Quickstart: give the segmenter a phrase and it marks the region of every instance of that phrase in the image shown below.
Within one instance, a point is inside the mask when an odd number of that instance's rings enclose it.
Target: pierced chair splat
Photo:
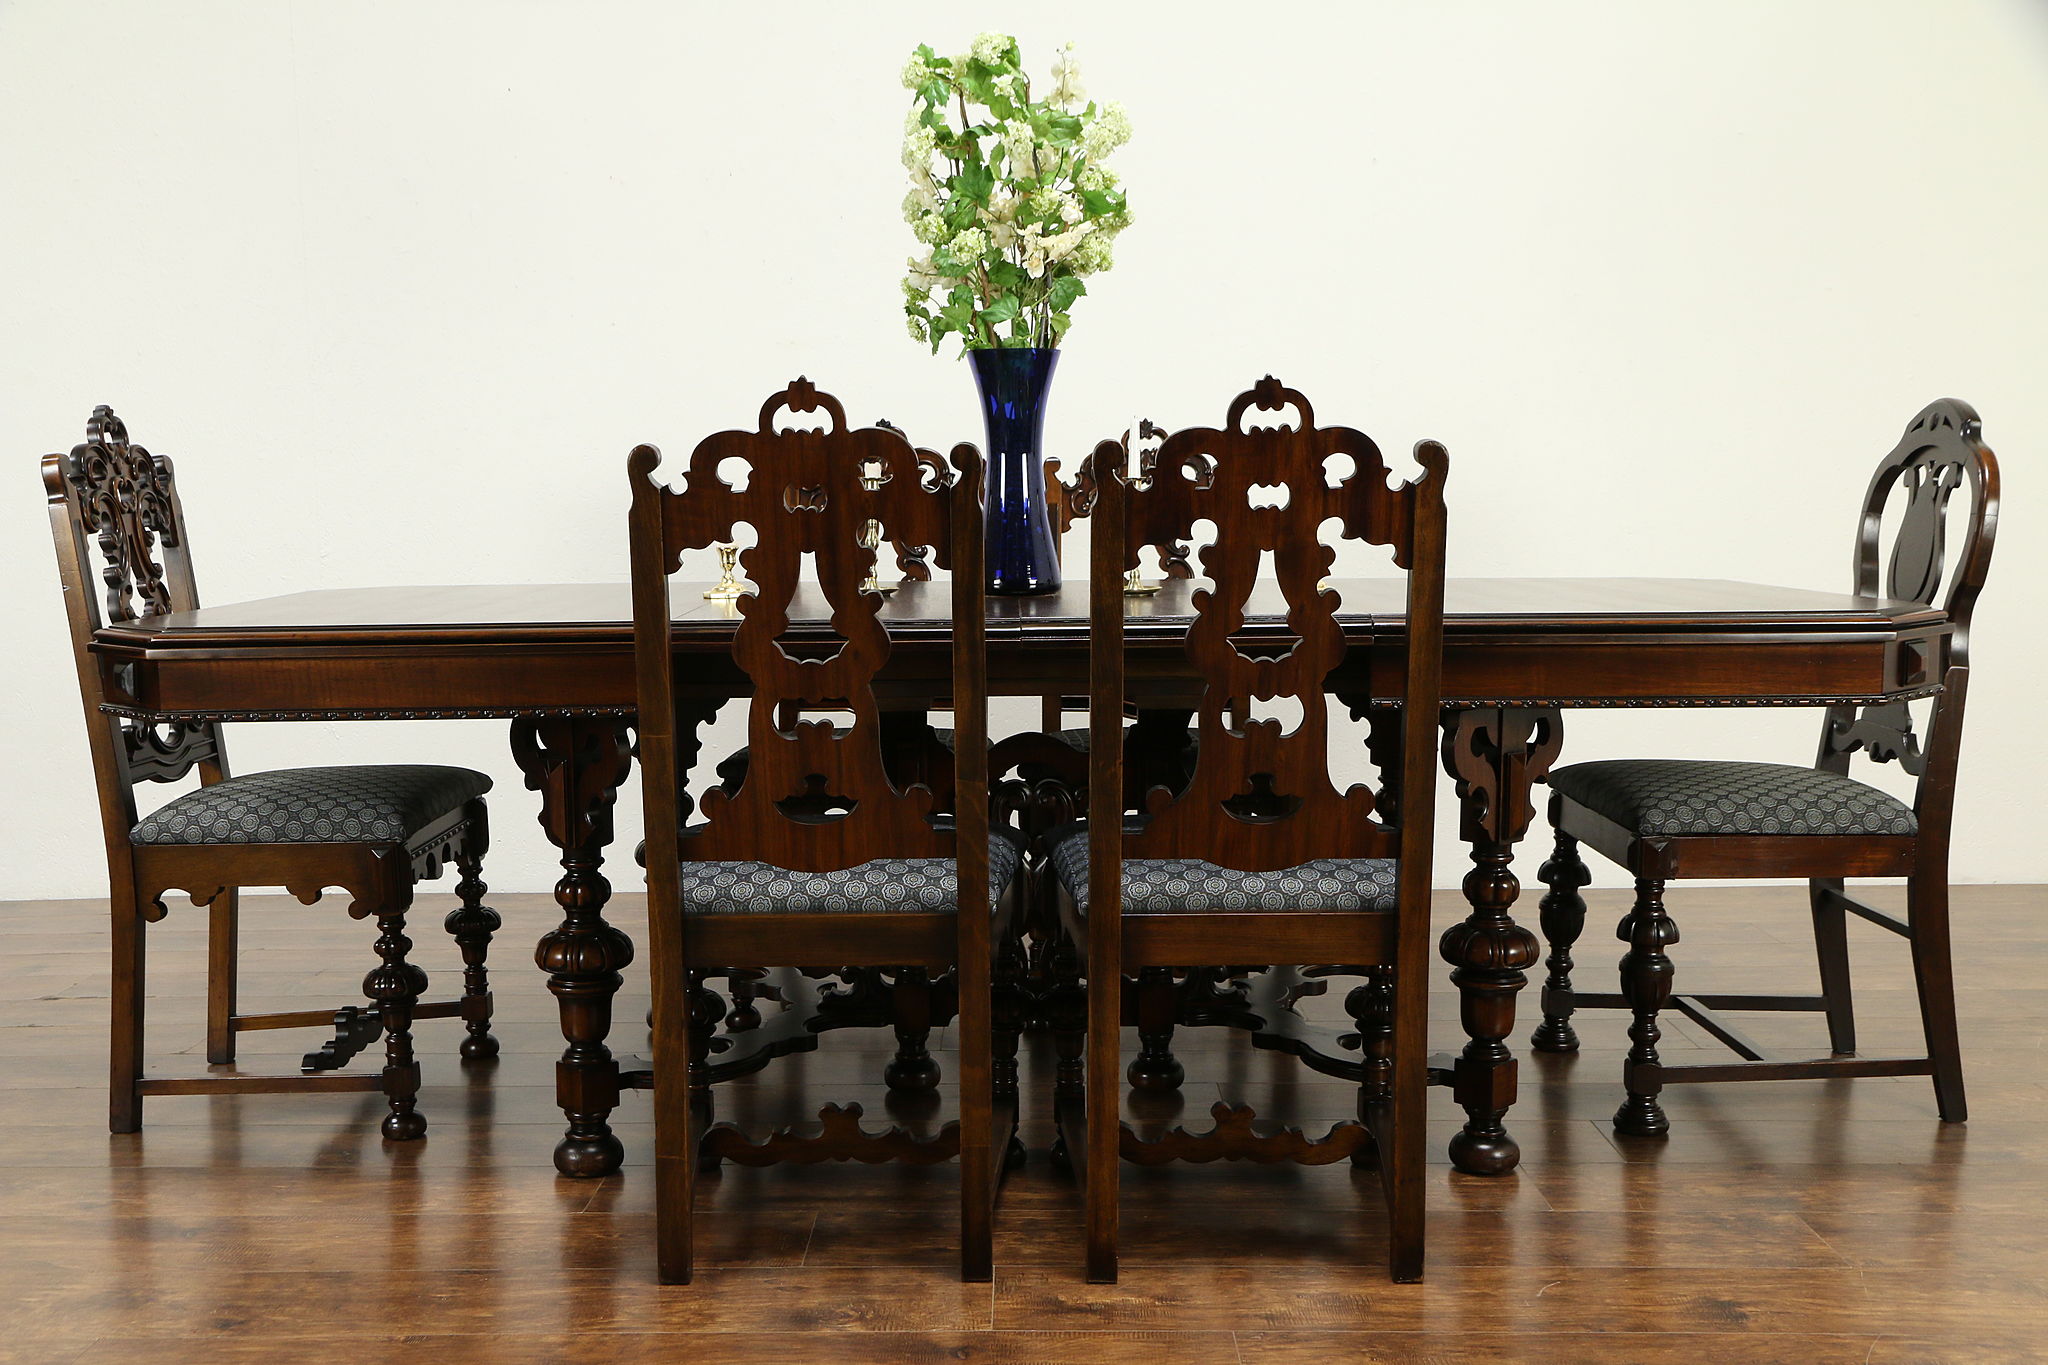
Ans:
[[[644,445],[631,454],[631,540],[653,992],[658,1262],[663,1282],[688,1282],[693,1272],[693,1200],[700,1173],[727,1161],[749,1165],[837,1160],[961,1163],[963,1279],[991,1277],[993,1205],[1015,1136],[1017,1013],[993,978],[1016,959],[1010,928],[1018,844],[988,823],[980,454],[970,445],[955,446],[949,465],[890,428],[849,429],[839,402],[801,378],[763,404],[756,430],[717,432],[694,447],[678,489],[657,480],[660,452]],[[772,968],[858,973],[856,989],[892,995],[900,1047],[923,1082],[939,1078],[921,1043],[942,992],[958,1011],[958,1118],[930,1135],[864,1128],[859,1107],[826,1106],[815,1134],[786,1128],[756,1142],[731,1123],[712,1123],[712,1085],[731,1076],[711,1054],[724,1006],[705,978]],[[875,681],[893,647],[870,581],[878,548],[871,521],[905,542],[942,548],[951,574],[951,695],[961,741],[952,757],[955,810],[947,816],[929,786],[897,784],[887,768]],[[683,552],[730,540],[741,523],[758,537],[741,562],[758,592],[741,600],[731,659],[748,681],[748,761],[734,782],[705,792],[695,825],[681,778],[703,708],[675,664],[669,590]],[[830,612],[829,630],[791,631],[791,604],[800,592],[817,592]],[[775,425],[779,411],[822,413],[830,426],[810,430]],[[752,466],[745,488],[731,487],[716,471],[734,458]],[[816,1047],[815,1030],[791,1032],[783,1052]],[[851,719],[803,719],[824,707]]]
[[[1335,558],[1318,530],[1334,519],[1341,537],[1386,548],[1406,577],[1406,639],[1394,703],[1434,721],[1441,690],[1445,451],[1432,441],[1416,447],[1421,477],[1395,486],[1377,445],[1352,428],[1317,428],[1308,400],[1269,377],[1233,402],[1224,429],[1184,429],[1166,438],[1148,478],[1098,473],[1091,574],[1091,743],[1088,824],[1055,845],[1063,937],[1051,1006],[1059,1058],[1054,1111],[1062,1153],[1085,1187],[1089,1279],[1117,1277],[1118,1162],[1243,1160],[1376,1165],[1391,1219],[1390,1274],[1403,1282],[1421,1277],[1425,1010],[1435,751],[1432,724],[1406,726],[1381,781],[1403,792],[1397,807],[1363,784],[1339,790],[1330,775],[1327,682],[1347,654],[1338,594],[1321,586]],[[1251,1109],[1217,1104],[1213,1129],[1146,1139],[1120,1119],[1120,1024],[1139,1025],[1138,1080],[1167,1068],[1180,974],[1195,993],[1219,980],[1219,969],[1243,962],[1344,965],[1319,970],[1365,978],[1346,1000],[1357,1027],[1358,1052],[1317,1066],[1359,1082],[1359,1117],[1320,1137],[1256,1122]],[[1196,591],[1183,649],[1206,684],[1197,709],[1194,773],[1183,787],[1153,786],[1134,817],[1123,804],[1124,577],[1141,545],[1188,541],[1198,519],[1214,522],[1217,534],[1197,559],[1214,588]],[[1247,604],[1268,557],[1287,605],[1283,619],[1248,622]],[[1300,710],[1297,723],[1251,718],[1252,703],[1282,699]],[[1245,427],[1247,412],[1293,407],[1299,425]],[[1326,464],[1341,454],[1352,472],[1334,478]],[[1257,1019],[1243,1026],[1278,1033],[1279,1019]],[[1108,442],[1097,450],[1100,472],[1118,451]]]

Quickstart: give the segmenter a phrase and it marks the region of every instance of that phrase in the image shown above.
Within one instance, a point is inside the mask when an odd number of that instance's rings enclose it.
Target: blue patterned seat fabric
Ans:
[[[819,873],[794,871],[752,861],[685,861],[682,866],[682,900],[686,913],[751,914],[847,913],[852,914],[953,912],[956,907],[956,864],[950,858],[882,859],[843,870]],[[1000,829],[990,835],[989,895],[992,912],[1017,871],[1021,858],[1020,844]]]
[[[1655,759],[1598,761],[1568,766],[1549,775],[1550,787],[1589,810],[1639,835],[1912,835],[1918,831],[1914,810],[1896,797],[1848,777],[1811,768],[1760,762]]]
[[[472,770],[438,765],[361,765],[277,770],[236,777],[181,795],[138,823],[130,834],[134,843],[144,845],[291,843],[405,843],[415,834],[492,788],[491,778]]]
[[[1263,873],[1246,873],[1191,859],[1126,860],[1123,865],[1124,914],[1284,911],[1300,909],[1390,911],[1396,907],[1397,862],[1390,859],[1317,859],[1293,868]],[[1081,914],[1088,913],[1090,853],[1085,829],[1054,843],[1052,864]]]

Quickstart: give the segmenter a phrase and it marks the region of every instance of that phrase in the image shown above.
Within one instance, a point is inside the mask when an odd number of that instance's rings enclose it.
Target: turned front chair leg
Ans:
[[[692,970],[688,980],[688,1100],[698,1152],[694,1168],[701,1173],[715,1173],[722,1162],[718,1156],[704,1154],[704,1143],[714,1121],[714,1102],[709,1071],[711,1046],[718,1028],[726,1016],[726,1002],[705,984],[707,974]]]
[[[1624,1065],[1624,1085],[1628,1094],[1612,1120],[1616,1133],[1634,1136],[1659,1136],[1668,1132],[1670,1124],[1657,1099],[1663,1085],[1657,1044],[1661,1036],[1657,1016],[1671,996],[1674,968],[1664,949],[1680,940],[1678,928],[1666,912],[1662,899],[1664,883],[1661,879],[1637,878],[1635,904],[1617,927],[1617,937],[1631,946],[1620,962],[1620,988],[1634,1014],[1628,1033],[1632,1044]]]
[[[1134,1089],[1147,1092],[1169,1092],[1178,1090],[1184,1082],[1185,1068],[1170,1049],[1179,1006],[1172,967],[1149,966],[1141,969],[1136,990],[1140,1050],[1127,1069],[1127,1079]]]
[[[111,1023],[109,1062],[109,1132],[130,1133],[140,1130],[142,1111],[141,1081],[145,1003],[145,919],[133,890],[116,882],[112,908]]]
[[[411,1031],[414,1008],[426,985],[425,973],[406,960],[413,943],[404,933],[404,911],[386,911],[378,915],[379,936],[375,945],[381,963],[366,976],[363,993],[377,1003],[386,1043],[386,1061],[382,1077],[390,1111],[382,1122],[383,1136],[396,1142],[423,1138],[428,1122],[416,1109],[421,1072],[415,1057]]]
[[[940,1067],[927,1048],[932,1016],[929,972],[923,967],[907,967],[897,971],[891,994],[894,1029],[898,1042],[897,1052],[885,1069],[884,1080],[891,1090],[917,1092],[934,1090],[941,1079]]]
[[[464,965],[464,991],[460,1009],[467,1033],[459,1049],[461,1058],[472,1061],[496,1057],[500,1051],[499,1041],[490,1031],[494,1005],[489,985],[486,961],[492,936],[503,924],[499,913],[481,903],[487,887],[481,876],[481,859],[464,853],[455,859],[461,877],[455,889],[461,905],[447,916],[443,926],[458,945]]]
[[[1540,998],[1543,1017],[1531,1036],[1532,1049],[1553,1053],[1576,1053],[1581,1045],[1572,1023],[1575,1004],[1571,974],[1575,964],[1571,951],[1584,927],[1586,904],[1580,890],[1590,883],[1590,873],[1578,851],[1578,841],[1559,827],[1553,855],[1540,866],[1539,878],[1548,888],[1539,906],[1540,926],[1550,949],[1546,960],[1547,975]],[[1554,825],[1558,818],[1558,799],[1552,797],[1551,816]]]
[[[1345,1007],[1358,1028],[1364,1064],[1358,1099],[1358,1118],[1375,1136],[1376,1141],[1352,1153],[1351,1162],[1356,1167],[1372,1169],[1383,1165],[1387,1155],[1378,1150],[1377,1138],[1388,1126],[1378,1121],[1393,1098],[1394,1052],[1394,989],[1392,968],[1377,967],[1367,970],[1365,983],[1353,989],[1346,997]]]

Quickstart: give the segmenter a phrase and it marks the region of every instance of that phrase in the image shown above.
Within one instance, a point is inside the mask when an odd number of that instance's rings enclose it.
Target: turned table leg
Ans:
[[[1474,866],[1462,885],[1472,909],[1468,918],[1444,932],[1439,948],[1461,995],[1461,1019],[1469,1040],[1455,1065],[1452,1089],[1469,1117],[1448,1148],[1455,1168],[1470,1174],[1495,1175],[1513,1171],[1520,1159],[1519,1147],[1505,1129],[1504,1119],[1516,1096],[1517,1063],[1505,1040],[1514,1028],[1515,996],[1526,984],[1525,970],[1538,960],[1536,935],[1514,922],[1510,912],[1520,889],[1511,867],[1514,844],[1524,836],[1533,817],[1531,786],[1548,772],[1562,745],[1561,715],[1552,707],[1470,707],[1445,711],[1443,757],[1461,807],[1461,836],[1471,845]]]
[[[630,771],[629,719],[616,716],[543,716],[514,719],[511,734],[513,753],[529,788],[542,794],[541,824],[551,842],[561,850],[564,874],[554,891],[564,917],[560,925],[541,939],[535,957],[558,1001],[566,1047],[557,1067],[558,1100],[567,1120],[567,1131],[553,1154],[557,1169],[565,1175],[590,1179],[617,1170],[624,1152],[607,1121],[619,1098],[619,1071],[605,1040],[612,1022],[612,1003],[634,951],[630,936],[604,919],[603,910],[612,888],[602,873],[603,850],[613,837],[612,811],[618,788]]]

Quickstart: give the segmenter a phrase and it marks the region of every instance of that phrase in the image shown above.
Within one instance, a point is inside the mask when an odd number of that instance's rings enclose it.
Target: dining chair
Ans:
[[[1394,486],[1377,445],[1355,429],[1316,427],[1308,399],[1269,376],[1232,403],[1223,429],[1184,429],[1165,438],[1148,479],[1105,473],[1114,444],[1101,446],[1091,560],[1090,776],[1087,826],[1054,844],[1066,962],[1085,978],[1085,1059],[1074,1067],[1075,1030],[1056,1017],[1055,1121],[1061,1150],[1085,1189],[1087,1278],[1103,1283],[1117,1278],[1118,1163],[1235,1160],[1376,1164],[1390,1215],[1392,1278],[1412,1282],[1422,1271],[1424,1058],[1435,731],[1441,667],[1445,450],[1431,441],[1416,446],[1420,477]],[[1137,992],[1141,1036],[1151,1024],[1147,987],[1224,963],[1331,964],[1366,981],[1347,998],[1362,1043],[1343,1073],[1359,1082],[1359,1117],[1316,1139],[1294,1128],[1260,1131],[1250,1108],[1218,1103],[1209,1132],[1176,1129],[1149,1141],[1120,1121],[1120,1034],[1127,990]],[[1191,780],[1182,788],[1155,787],[1127,820],[1119,742],[1127,689],[1124,578],[1141,545],[1187,539],[1206,519],[1215,537],[1196,557],[1211,587],[1196,592],[1181,647],[1205,683],[1195,715],[1200,741]],[[1347,653],[1338,593],[1320,587],[1335,559],[1318,530],[1334,522],[1336,537],[1385,547],[1406,577],[1405,661],[1387,696],[1414,717],[1378,793],[1362,784],[1339,790],[1330,775],[1327,681]],[[1253,618],[1247,607],[1270,562],[1286,614]],[[1278,698],[1300,711],[1293,729],[1251,713]],[[1298,423],[1245,427],[1250,409],[1276,413],[1292,406]]]
[[[379,1090],[389,1098],[384,1136],[405,1141],[425,1134],[412,1029],[418,1019],[460,1016],[467,1026],[460,1052],[466,1061],[496,1056],[486,956],[501,917],[483,903],[489,777],[463,768],[415,764],[301,768],[231,776],[217,714],[161,720],[129,703],[129,684],[90,649],[103,622],[194,611],[199,605],[184,520],[171,462],[132,442],[122,421],[104,404],[94,411],[83,445],[43,458],[42,468],[91,751],[110,877],[113,952],[110,1130],[138,1131],[145,1095]],[[281,886],[309,905],[336,886],[350,893],[349,915],[376,918],[378,964],[363,980],[368,1005],[249,1014],[238,1009],[239,889]],[[144,1076],[145,924],[165,918],[164,895],[174,889],[209,907],[206,1055],[215,1067],[235,1062],[237,1034],[253,1030],[331,1026],[336,1035],[303,1059],[299,1076],[233,1073],[178,1077]],[[465,962],[463,995],[458,1000],[422,1004],[427,975],[411,961],[405,922],[418,882],[437,878],[450,863],[459,871],[458,906],[444,921]],[[177,782],[197,769],[200,785],[141,817],[136,784]],[[386,1062],[378,1075],[330,1075],[381,1036]]]
[[[1878,467],[1862,502],[1854,548],[1854,591],[1860,596],[1942,606],[1952,630],[1934,647],[1907,640],[1895,650],[1891,680],[1904,694],[1879,703],[1828,707],[1814,765],[1690,759],[1613,760],[1570,765],[1549,774],[1555,851],[1544,865],[1541,922],[1551,949],[1535,1048],[1556,1053],[1578,1050],[1572,1015],[1585,1007],[1632,1011],[1616,1132],[1634,1136],[1665,1135],[1671,1126],[1658,1097],[1666,1084],[1827,1077],[1931,1075],[1941,1119],[1963,1123],[1966,1109],[1950,952],[1948,868],[1958,755],[1969,680],[1969,622],[1991,560],[1998,510],[1998,466],[1969,405],[1944,399],[1922,409]],[[1679,929],[1663,900],[1673,879],[1805,878],[1819,961],[1820,995],[1675,993],[1670,947],[1679,942]],[[1916,1057],[1858,1055],[1845,924],[1851,913],[1909,940],[1927,1053]],[[1571,950],[1585,922],[1583,843],[1627,869],[1635,877],[1635,900],[1616,931],[1625,944],[1618,994],[1577,992]],[[1827,1017],[1831,1056],[1777,1061],[1720,1015],[1722,1011],[1820,1011]],[[1660,1013],[1672,1006],[1742,1058],[1738,1062],[1670,1065],[1659,1056]],[[1876,763],[1895,762],[1918,781],[1911,804],[1853,777],[1850,759],[1859,751]],[[1846,878],[1906,878],[1906,917],[1902,920],[1847,893]],[[1968,488],[1961,553],[1951,567],[1946,544],[1953,494]],[[1928,697],[1927,740],[1916,734],[1908,698]],[[1898,503],[1889,554],[1881,554],[1886,513]]]
[[[693,1199],[700,1165],[847,1160],[961,1164],[963,1279],[990,1279],[992,1205],[1015,1146],[1017,1018],[993,1016],[992,975],[1007,935],[1018,843],[988,824],[987,697],[979,453],[969,444],[952,450],[951,471],[891,428],[849,429],[839,402],[801,378],[763,403],[756,430],[714,433],[691,451],[680,490],[656,480],[661,454],[649,445],[632,452],[630,530],[653,1003],[658,1271],[664,1283],[692,1278]],[[872,988],[925,996],[935,975],[951,971],[957,1004],[958,1118],[928,1137],[862,1128],[860,1105],[824,1107],[816,1135],[784,1129],[755,1142],[732,1123],[712,1123],[712,1043],[725,1009],[706,977],[773,967],[867,970]],[[933,550],[951,576],[950,689],[960,741],[954,759],[955,811],[941,820],[930,787],[896,785],[885,766],[875,679],[893,649],[880,594],[862,589],[876,557],[869,521]],[[678,669],[671,650],[670,581],[684,551],[730,540],[741,523],[757,534],[742,561],[758,592],[740,602],[731,662],[748,682],[748,762],[735,788],[712,787],[695,810],[683,786],[682,756],[696,747],[692,689],[730,687]],[[792,633],[791,606],[801,589],[831,610],[828,630],[811,621]],[[775,427],[781,410],[822,413],[829,428]],[[737,461],[749,471],[739,488],[719,476]],[[844,719],[803,719],[803,713],[829,706]],[[815,587],[804,584],[804,561],[815,562]]]

